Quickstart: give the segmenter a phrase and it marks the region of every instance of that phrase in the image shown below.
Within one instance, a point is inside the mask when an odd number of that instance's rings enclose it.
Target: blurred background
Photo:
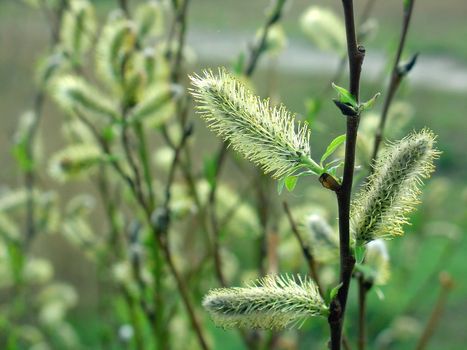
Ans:
[[[393,274],[389,284],[382,288],[386,300],[380,302],[376,293],[370,294],[369,330],[379,330],[397,315],[406,314],[426,321],[439,292],[438,271],[447,270],[455,281],[455,288],[449,297],[445,312],[429,349],[465,349],[467,341],[467,282],[466,278],[467,244],[464,233],[467,228],[467,188],[466,135],[467,87],[467,2],[463,0],[421,0],[416,3],[405,52],[408,56],[419,52],[418,62],[399,92],[396,101],[410,110],[411,118],[404,130],[420,129],[428,125],[439,137],[439,147],[443,153],[438,163],[437,172],[427,185],[422,206],[415,214],[404,238],[390,243]],[[22,185],[10,151],[19,116],[32,102],[35,88],[33,78],[36,61],[46,49],[49,33],[44,17],[18,0],[0,0],[0,111],[1,115],[0,140],[0,189]],[[273,95],[291,110],[302,116],[308,113],[306,101],[318,97],[327,88],[339,65],[340,56],[331,52],[324,52],[313,46],[302,31],[299,23],[300,15],[311,5],[323,5],[340,14],[340,1],[320,0],[316,1],[294,0],[289,2],[282,22],[287,40],[286,47],[277,56],[261,59],[255,79],[261,96]],[[233,66],[241,53],[245,51],[263,21],[269,1],[209,0],[192,0],[188,14],[188,45],[190,49],[188,73],[210,67]],[[79,302],[70,315],[72,324],[80,330],[83,343],[92,348],[99,290],[95,268],[77,248],[72,246],[59,235],[40,238],[32,247],[37,254],[52,259],[56,277],[73,285],[78,290]],[[401,1],[376,1],[371,16],[375,21],[374,34],[366,40],[367,57],[363,69],[361,99],[368,99],[377,91],[385,93],[392,55],[398,41],[401,24]],[[313,153],[322,154],[326,140],[343,133],[343,124],[330,99],[322,105],[314,126],[312,145]],[[42,127],[44,155],[59,148],[64,143],[58,131],[61,115],[54,106],[48,102]],[[43,174],[39,182],[46,188],[57,188],[66,197],[89,189],[86,183],[76,183],[62,187]],[[202,154],[215,142],[215,138],[203,130],[201,122],[197,127],[204,139],[194,139]],[[108,0],[96,1],[99,18],[105,18],[116,2]],[[401,321],[402,332],[424,325]],[[356,0],[357,18],[366,1]],[[234,340],[222,349],[237,348]],[[299,194],[291,199],[298,202],[305,198]],[[305,192],[305,184],[301,182],[298,193]],[[96,227],[100,226],[98,214],[94,214]],[[346,74],[339,84],[346,86]],[[226,179],[235,184],[234,178]]]

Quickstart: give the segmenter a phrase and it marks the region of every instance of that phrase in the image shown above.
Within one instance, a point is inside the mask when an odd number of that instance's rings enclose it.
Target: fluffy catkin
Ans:
[[[430,131],[426,129],[419,132],[414,132],[398,142],[388,145],[387,149],[380,155],[373,166],[374,172],[365,186],[357,196],[352,205],[352,232],[359,246],[378,238],[390,238],[403,234],[402,225],[407,223],[407,214],[413,210],[418,201],[422,180],[429,177],[434,170],[433,160],[438,157],[439,153],[434,147],[435,135]]]
[[[208,123],[210,128],[226,141],[230,143],[234,149],[263,169],[265,173],[271,173],[273,178],[281,178],[289,175],[301,168],[307,168],[316,172],[320,171],[319,167],[310,157],[309,141],[310,133],[306,123],[295,123],[295,118],[283,106],[277,107],[271,107],[268,100],[262,100],[253,94],[238,80],[231,75],[224,69],[220,69],[217,77],[207,70],[203,76],[192,76],[191,80],[194,87],[191,92],[198,104],[198,110],[201,115]]]
[[[205,297],[203,301],[203,306],[210,314],[216,325],[226,328],[236,327],[245,328],[280,329],[300,324],[307,317],[327,314],[327,307],[322,299],[314,282],[310,280],[302,280],[299,276],[297,279],[287,276],[277,276],[269,275],[246,287],[224,288],[211,290]]]

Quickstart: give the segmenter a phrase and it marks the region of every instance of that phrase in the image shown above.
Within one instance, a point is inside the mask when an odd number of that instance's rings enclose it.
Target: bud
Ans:
[[[51,159],[50,164],[50,175],[60,181],[65,181],[76,176],[82,175],[93,166],[106,159],[97,146],[84,144],[79,144],[70,146],[54,154]]]
[[[321,215],[313,214],[308,216],[304,225],[303,239],[305,244],[310,248],[313,256],[316,260],[322,262],[337,259],[339,248],[339,242],[337,234],[325,220]]]
[[[376,239],[376,240],[369,242],[366,247],[365,261],[365,265],[369,267],[370,269],[371,276],[367,276],[372,284],[377,285],[382,285],[386,284],[389,279],[390,275],[389,255],[387,249],[385,241],[381,239]]]
[[[152,35],[159,36],[162,32],[164,27],[164,23],[163,21],[164,15],[162,7],[160,3],[155,1],[149,1],[139,5],[136,9],[135,14],[135,20],[137,28],[136,32],[140,40],[144,40],[147,36]]]
[[[57,102],[59,104],[65,109],[71,112],[79,112],[87,115],[92,114],[107,117],[113,119],[117,118],[118,114],[115,107],[109,99],[93,86],[88,83],[83,79],[79,77],[71,75],[65,75],[55,80],[52,88],[53,96]]]
[[[341,53],[345,52],[346,46],[345,28],[342,22],[331,10],[315,6],[311,6],[301,18],[300,22],[302,29],[317,47],[323,50]]]
[[[81,60],[81,56],[90,48],[97,28],[95,15],[93,6],[87,0],[76,0],[70,2],[70,5],[64,14],[61,27],[60,36],[61,42],[67,52],[71,57],[73,61],[78,62]]]

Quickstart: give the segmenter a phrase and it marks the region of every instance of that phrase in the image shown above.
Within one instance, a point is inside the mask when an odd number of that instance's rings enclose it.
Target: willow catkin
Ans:
[[[352,205],[352,232],[359,246],[378,238],[390,238],[403,234],[402,226],[407,222],[407,214],[411,212],[417,203],[420,192],[419,188],[423,179],[428,178],[434,170],[433,160],[438,157],[439,153],[434,147],[435,135],[430,131],[426,129],[419,132],[414,132],[398,142],[391,144],[379,157],[373,166],[374,172],[365,186],[357,196]]]
[[[321,169],[310,157],[309,139],[310,132],[306,123],[295,123],[295,118],[283,106],[277,107],[271,107],[268,100],[262,100],[253,94],[238,80],[231,75],[224,69],[220,69],[217,76],[207,70],[203,76],[192,76],[191,80],[194,87],[191,92],[198,104],[198,111],[207,122],[210,128],[219,136],[231,144],[233,148],[245,157],[261,167],[265,173],[271,173],[273,178],[280,178],[290,175],[299,169],[306,168],[319,174]]]
[[[205,297],[203,301],[203,306],[210,314],[216,325],[226,328],[236,327],[245,328],[276,329],[281,329],[299,324],[307,318],[312,316],[327,315],[328,310],[318,291],[316,284],[312,281],[307,279],[303,280],[299,277],[279,276],[269,275],[247,287],[223,288],[211,290]]]

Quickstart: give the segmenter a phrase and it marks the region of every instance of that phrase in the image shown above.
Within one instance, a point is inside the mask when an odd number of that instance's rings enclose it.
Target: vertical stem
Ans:
[[[341,350],[342,332],[348,294],[355,260],[350,249],[350,206],[353,177],[355,162],[355,154],[357,134],[360,115],[355,116],[347,116],[347,121],[345,155],[343,177],[342,185],[336,191],[338,206],[339,221],[340,261],[340,280],[341,286],[336,297],[331,301],[330,308],[330,313],[328,320],[330,326],[331,336],[330,346],[332,350]],[[345,22],[347,42],[347,47],[349,63],[349,79],[350,91],[358,103],[359,100],[359,93],[361,69],[365,53],[364,47],[357,45],[357,41],[355,28],[353,4],[353,0],[342,0]]]
[[[300,234],[287,202],[283,201],[283,206],[289,221],[292,230],[301,247],[304,256],[307,262],[310,274],[312,278],[316,284],[318,288],[320,294],[324,299],[324,291],[321,285],[317,269],[315,260],[311,251],[309,247],[305,244]]]
[[[400,72],[399,65],[403,49],[405,45],[408,30],[412,15],[415,0],[408,0],[408,4],[404,6],[403,23],[399,43],[393,65],[390,80],[385,100],[383,104],[383,108],[379,124],[376,132],[372,156],[372,160],[376,159],[382,139],[389,109],[393,99],[404,76],[408,72]]]
[[[359,275],[358,278],[358,310],[359,308],[358,315],[358,350],[364,350],[366,346],[366,323],[365,325],[366,317],[366,300],[367,294],[372,285],[365,281],[363,275]]]
[[[446,304],[447,298],[450,292],[453,287],[453,282],[450,276],[445,272],[441,272],[440,277],[441,289],[437,300],[427,324],[422,334],[416,347],[416,350],[424,350],[432,336],[441,317]]]
[[[258,62],[260,56],[264,49],[270,27],[280,20],[282,13],[283,8],[286,0],[276,0],[272,11],[264,26],[261,31],[261,36],[256,46],[254,46],[250,52],[249,60],[247,64],[244,72],[246,76],[251,76],[255,69]]]
[[[130,18],[130,13],[128,4],[128,0],[118,0],[119,6],[122,10],[127,18]]]

